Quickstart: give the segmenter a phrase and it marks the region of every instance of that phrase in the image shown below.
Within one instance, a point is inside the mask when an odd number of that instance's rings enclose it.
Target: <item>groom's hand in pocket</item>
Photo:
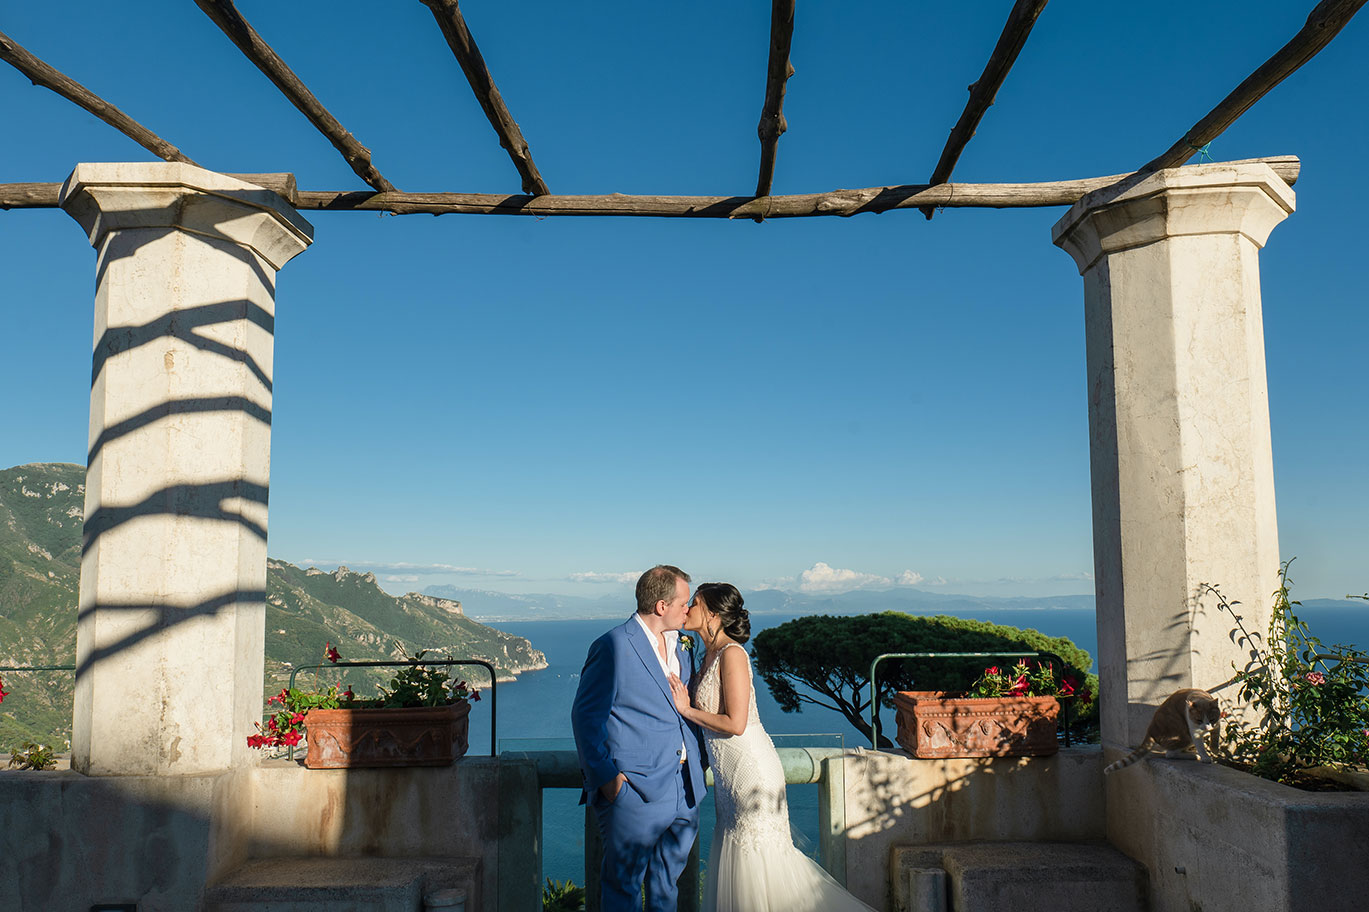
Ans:
[[[601,786],[599,790],[605,799],[611,803],[616,800],[621,790],[626,782],[626,775],[620,772],[613,780]]]

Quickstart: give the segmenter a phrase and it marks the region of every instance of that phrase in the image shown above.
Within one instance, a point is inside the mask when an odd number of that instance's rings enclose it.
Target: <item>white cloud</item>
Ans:
[[[641,575],[640,571],[622,572],[611,572],[585,571],[571,573],[567,579],[573,582],[590,583],[613,583],[626,584],[635,583]]]
[[[301,566],[330,567],[345,565],[350,568],[382,573],[388,572],[415,575],[454,575],[500,577],[517,577],[521,575],[518,571],[467,567],[441,563],[380,562],[364,560],[334,560],[304,559],[298,562]],[[400,581],[414,581],[412,578]]]
[[[916,586],[924,582],[924,578],[922,574],[909,570],[904,570],[900,575],[897,581],[898,585],[903,586]]]
[[[834,568],[824,562],[817,562],[813,567],[801,573],[799,587],[801,591],[811,593],[837,593],[866,588],[881,589],[888,589],[894,584],[889,578],[848,569]]]
[[[381,578],[386,582],[401,583],[415,583],[419,581],[420,577],[416,575],[386,575]]]
[[[1057,575],[1051,578],[1052,581],[1094,581],[1094,574],[1091,572],[1070,572]]]

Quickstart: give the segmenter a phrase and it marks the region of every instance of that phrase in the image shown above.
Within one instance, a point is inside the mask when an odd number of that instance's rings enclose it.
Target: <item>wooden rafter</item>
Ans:
[[[969,87],[970,96],[960,117],[951,132],[929,182],[934,185],[948,181],[965,147],[974,135],[983,117],[995,101],[998,92],[1025,44],[1039,16],[1049,0],[1017,0],[979,79]],[[925,207],[922,211],[929,220],[935,211],[933,207]]]
[[[757,131],[762,146],[757,186],[755,197],[769,196],[772,185],[779,137],[788,129],[782,109],[788,79],[795,73],[790,58],[790,52],[794,24],[795,0],[773,0],[765,99]]]
[[[1223,132],[1257,101],[1323,49],[1364,5],[1367,0],[1323,0],[1310,13],[1304,25],[1294,37],[1239,85],[1167,151],[1141,168],[1143,172],[1154,171],[1181,165]]]
[[[378,191],[394,191],[395,187],[379,173],[372,163],[370,150],[364,146],[333,117],[298,77],[240,14],[231,0],[194,0],[198,5],[258,69],[270,79],[291,103],[295,105],[340,152],[356,174]]]
[[[523,193],[537,196],[551,193],[533,161],[527,142],[509,111],[469,30],[459,7],[458,0],[421,0],[431,11],[449,46],[457,60],[486,116],[521,177]]]
[[[0,59],[14,66],[34,84],[54,91],[118,130],[163,160],[196,164],[177,148],[138,123],[116,106],[108,102],[35,56],[0,31]]]
[[[848,216],[925,206],[976,208],[1012,208],[1069,206],[1089,192],[1109,187],[1132,175],[1110,176],[1045,183],[904,185],[787,196],[745,197],[632,196],[617,194],[590,196],[541,196],[458,193],[382,193],[298,190],[294,204],[301,210],[390,212],[396,214],[471,214],[761,219],[824,216]],[[0,184],[0,209],[57,207],[60,183]],[[1269,165],[1280,178],[1291,185],[1299,178],[1300,162],[1294,155],[1227,163],[1235,165],[1261,162]]]

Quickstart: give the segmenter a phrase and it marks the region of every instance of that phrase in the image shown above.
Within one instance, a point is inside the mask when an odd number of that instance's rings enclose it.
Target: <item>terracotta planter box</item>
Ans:
[[[920,758],[948,758],[1014,756],[1041,756],[1055,754],[1059,749],[1056,734],[1059,704],[1055,697],[972,698],[949,695],[939,692],[898,692],[893,699],[897,712],[897,741],[910,755]]]
[[[310,769],[427,766],[446,766],[465,754],[468,747],[469,703],[460,703],[448,706],[409,708],[363,709],[315,709],[308,712],[305,721],[308,749],[303,765]]]

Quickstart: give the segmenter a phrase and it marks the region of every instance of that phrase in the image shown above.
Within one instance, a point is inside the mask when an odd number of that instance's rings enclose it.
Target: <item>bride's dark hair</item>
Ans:
[[[717,616],[721,623],[723,632],[739,643],[746,643],[750,636],[749,612],[744,608],[744,599],[736,587],[728,583],[703,583],[697,587],[695,595],[702,599],[707,611]]]

